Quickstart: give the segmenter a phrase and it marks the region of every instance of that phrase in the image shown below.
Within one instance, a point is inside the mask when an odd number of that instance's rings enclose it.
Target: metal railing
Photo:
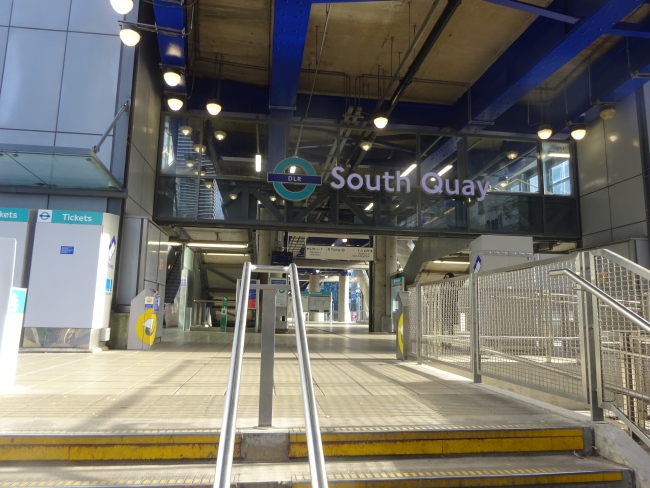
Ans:
[[[554,259],[496,270],[418,286],[409,293],[404,314],[407,337],[406,346],[409,359],[434,361],[471,373],[477,383],[485,376],[575,400],[589,407],[593,420],[602,420],[604,410],[616,417],[642,440],[650,446],[650,283],[650,271],[606,250],[579,253]]]
[[[214,488],[230,488],[235,438],[237,411],[244,347],[244,340],[246,327],[247,299],[250,288],[251,272],[278,273],[289,273],[290,284],[292,295],[299,298],[293,300],[293,307],[303,402],[311,479],[312,487],[317,488],[327,488],[328,484],[326,473],[311,370],[302,305],[297,267],[294,263],[287,267],[279,266],[254,265],[247,261],[243,268],[242,278],[238,290],[238,302],[229,375],[216,464]]]

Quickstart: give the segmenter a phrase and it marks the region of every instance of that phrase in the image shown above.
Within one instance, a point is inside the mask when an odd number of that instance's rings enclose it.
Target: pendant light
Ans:
[[[370,141],[365,140],[360,143],[361,148],[365,151],[369,151],[370,150],[372,146],[372,142]]]
[[[179,127],[179,131],[180,131],[182,135],[186,136],[190,136],[192,134],[193,130],[191,126],[185,126],[187,125]]]
[[[224,131],[218,130],[214,132],[214,137],[219,141],[221,141],[225,139],[227,135]]]
[[[167,99],[167,101],[168,105],[171,110],[176,111],[180,110],[183,106],[184,103],[183,100],[176,96],[171,96],[171,97]]]
[[[120,38],[123,43],[127,46],[132,47],[138,44],[141,38],[140,34],[136,31],[132,29],[126,28],[122,28],[119,33]]]
[[[164,80],[168,86],[174,87],[179,85],[181,81],[181,74],[180,70],[172,67],[167,67],[163,75]]]
[[[126,15],[132,10],[134,6],[134,2],[131,0],[110,0],[110,4],[117,13],[121,15]]]
[[[374,119],[374,124],[378,129],[382,129],[386,127],[388,123],[388,118],[383,114],[377,114],[377,115]]]
[[[586,135],[586,126],[583,124],[574,124],[570,126],[571,134],[571,136],[573,139],[578,141],[583,139]]]
[[[545,140],[549,139],[552,135],[553,131],[551,126],[547,124],[543,124],[538,127],[537,135],[538,134],[539,139]]]
[[[217,94],[216,97],[214,95],[215,83],[213,79],[212,92],[212,97],[207,101],[206,105],[206,109],[210,115],[215,116],[219,114],[222,110],[222,106],[220,100],[221,74],[223,63],[223,56],[222,61],[219,65]],[[219,54],[215,54],[215,71],[216,73],[217,58]]]

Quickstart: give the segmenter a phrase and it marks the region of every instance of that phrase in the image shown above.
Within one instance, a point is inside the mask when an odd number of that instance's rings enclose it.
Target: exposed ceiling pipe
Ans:
[[[400,98],[413,80],[428,55],[456,10],[460,5],[463,0],[448,0],[447,4],[431,30],[407,71],[395,90],[390,100],[387,108],[381,111],[384,115],[388,117],[395,107]],[[360,151],[360,143],[358,143],[354,152],[359,154],[356,160],[351,166],[350,172],[354,171],[360,164],[365,154],[365,151]],[[371,141],[376,138],[377,133],[373,132],[370,136]]]

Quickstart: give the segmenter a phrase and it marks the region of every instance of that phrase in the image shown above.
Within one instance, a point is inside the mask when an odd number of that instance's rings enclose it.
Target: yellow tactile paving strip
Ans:
[[[547,428],[543,426],[528,426],[519,428],[490,426],[459,426],[448,430],[436,429],[429,430],[413,429],[402,431],[381,428],[335,429],[326,429],[321,432],[324,455],[329,457],[338,456],[380,456],[491,453],[546,452],[584,450],[583,429]],[[289,456],[293,458],[307,457],[308,453],[305,433],[291,433]]]
[[[614,482],[622,480],[622,473],[614,470],[583,472],[567,472],[550,468],[548,469],[472,470],[401,472],[366,472],[338,473],[328,474],[328,483],[344,483],[347,488],[363,488],[376,485],[381,488],[408,488],[451,487],[515,486],[575,483],[589,483]],[[294,476],[292,488],[306,488],[311,487],[310,478],[306,476]]]
[[[468,470],[403,472],[392,471],[332,473],[328,475],[328,482],[332,484],[344,483],[347,488],[362,488],[376,485],[381,488],[411,488],[468,486],[472,487],[493,486],[515,486],[553,484],[614,482],[623,480],[622,472],[613,470],[568,472],[557,469],[523,469]],[[123,477],[92,481],[72,480],[47,481],[39,480],[25,480],[0,482],[0,488],[70,487],[75,486],[107,487],[124,486],[134,487],[155,486],[211,486],[214,482],[214,476],[174,476],[170,477]],[[310,478],[305,475],[294,475],[291,484],[295,488],[311,488]]]

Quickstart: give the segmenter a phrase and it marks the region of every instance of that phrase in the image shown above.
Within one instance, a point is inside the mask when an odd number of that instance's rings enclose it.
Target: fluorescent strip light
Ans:
[[[209,243],[193,242],[186,245],[189,247],[214,248],[224,248],[243,249],[248,248],[248,244],[223,243]]]
[[[570,154],[566,153],[559,153],[553,152],[548,154],[548,157],[561,158],[569,158],[570,156]]]
[[[453,168],[453,165],[449,164],[451,165],[448,165],[439,172],[438,171],[438,175],[442,176],[444,174]]]
[[[261,171],[262,163],[262,158],[261,154],[256,154],[255,157],[255,170],[256,172],[260,172]]]
[[[176,242],[162,242],[159,244],[163,245],[174,246],[180,246],[180,243]]]
[[[469,262],[451,261],[434,260],[433,262],[436,264],[443,264],[462,265],[469,265]]]
[[[247,253],[206,253],[203,255],[210,256],[223,256],[240,257],[244,257],[250,255]]]
[[[407,176],[411,172],[418,166],[416,165],[418,164],[414,163],[408,167],[405,172],[400,175],[401,176]]]
[[[371,210],[373,208],[374,204],[375,203],[371,203],[364,209],[367,211]]]

